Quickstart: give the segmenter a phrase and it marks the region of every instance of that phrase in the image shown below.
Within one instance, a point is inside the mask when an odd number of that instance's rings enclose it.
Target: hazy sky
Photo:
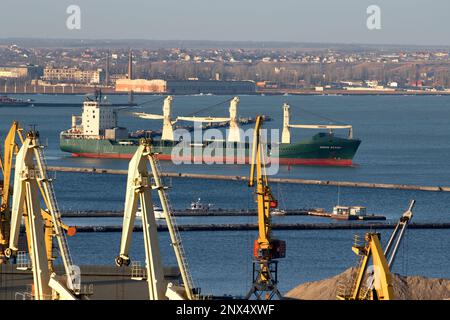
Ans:
[[[354,43],[371,43],[429,45],[450,45],[450,0],[284,0],[97,0],[0,0],[0,38],[14,37],[84,38],[180,40],[237,40]],[[366,8],[374,3],[381,8],[381,30],[369,30],[366,26]],[[72,4],[77,4],[81,9],[81,30],[67,30],[66,25],[67,14],[65,9]]]

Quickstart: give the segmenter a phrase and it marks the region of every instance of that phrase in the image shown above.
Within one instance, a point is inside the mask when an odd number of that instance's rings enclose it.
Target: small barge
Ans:
[[[338,220],[386,220],[385,216],[378,215],[368,214],[367,213],[366,207],[360,206],[341,206],[339,205],[334,207],[332,212],[330,213],[323,210],[319,210],[309,211],[308,214],[313,216],[324,217],[333,219]]]

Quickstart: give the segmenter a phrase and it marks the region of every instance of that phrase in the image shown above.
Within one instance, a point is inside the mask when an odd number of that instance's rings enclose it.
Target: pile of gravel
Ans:
[[[396,274],[392,274],[393,280],[394,296],[396,300],[437,300],[450,299],[450,279],[427,278],[422,276],[403,276]],[[286,298],[308,300],[336,300],[337,290],[338,284],[348,282],[354,269],[350,268],[342,273],[331,278],[318,281],[305,283],[298,286],[289,291],[285,296]]]

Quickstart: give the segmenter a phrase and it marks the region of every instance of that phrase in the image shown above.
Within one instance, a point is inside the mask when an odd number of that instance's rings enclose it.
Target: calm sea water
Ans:
[[[269,128],[280,128],[282,124],[282,105],[286,100],[291,106],[292,123],[329,123],[314,113],[354,126],[354,135],[363,141],[354,160],[356,166],[351,168],[319,167],[281,167],[278,177],[427,185],[450,185],[450,97],[388,97],[374,96],[360,97],[330,96],[241,96],[239,111],[240,116],[270,115],[274,120],[264,125]],[[407,207],[410,199],[416,199],[414,222],[450,222],[450,194],[413,191],[352,188],[332,187],[274,184],[272,188],[284,208],[319,207],[329,209],[340,200],[340,204],[365,205],[369,212],[386,215],[389,221],[395,221]],[[182,234],[194,278],[205,292],[219,294],[245,294],[251,282],[251,246],[256,234],[252,232],[186,232]],[[336,274],[353,265],[356,260],[351,250],[353,230],[317,231],[277,231],[277,237],[286,240],[288,248],[287,258],[280,262],[280,289],[285,292],[300,282],[316,280]],[[116,168],[125,169],[128,161],[73,158],[58,149],[58,133],[71,126],[71,114],[81,114],[79,108],[32,107],[28,108],[0,108],[0,135],[3,139],[13,119],[19,120],[23,127],[36,125],[41,134],[41,140],[49,145],[45,151],[49,165],[55,165]],[[55,187],[59,203],[63,210],[123,210],[126,176],[65,173],[57,173]],[[406,274],[419,274],[435,277],[450,277],[449,260],[450,231],[446,230],[410,230],[401,250],[394,271]],[[184,208],[197,198],[221,208],[254,208],[252,191],[245,183],[220,181],[173,179],[170,197],[175,208]],[[120,233],[80,234],[70,239],[71,250],[77,264],[112,263],[120,244]],[[174,115],[187,115],[230,98],[222,96],[175,96],[173,106]],[[162,162],[164,171],[240,175],[248,175],[248,166],[187,165],[179,166]],[[255,223],[254,217],[222,217],[212,218],[189,217],[178,219],[179,223]],[[134,118],[123,112],[119,124],[133,130],[148,128],[160,128],[161,122]],[[18,97],[34,99],[39,102],[81,102],[83,96],[63,96],[30,95]],[[77,225],[120,225],[121,219],[66,219],[67,223]],[[331,222],[319,218],[301,217],[277,217],[274,222]],[[144,261],[142,235],[136,233],[133,250],[137,260]],[[222,104],[197,115],[227,116],[228,104]],[[139,111],[160,113],[162,101],[142,107]],[[168,245],[162,248],[165,263],[176,262]],[[314,133],[306,130],[292,130],[293,140],[308,136]],[[113,96],[109,98],[113,103],[126,102],[126,96]],[[159,98],[154,96],[137,96],[137,103]],[[161,233],[162,242],[167,243],[167,233]],[[383,231],[383,239],[389,236]]]

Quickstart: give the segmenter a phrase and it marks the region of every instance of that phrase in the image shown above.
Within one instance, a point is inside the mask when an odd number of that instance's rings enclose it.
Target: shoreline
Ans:
[[[207,93],[199,94],[195,93],[189,94],[181,94],[166,92],[133,92],[133,96],[164,96],[168,95],[179,96],[230,96],[234,95],[267,96],[289,95],[296,96],[446,96],[450,95],[450,91],[422,91],[418,90],[410,91],[387,91],[381,90],[377,91],[373,90],[360,90],[356,91],[342,90],[328,90],[322,91],[295,89],[280,89],[276,90],[262,89],[253,93],[245,92],[238,92],[226,94],[213,94]],[[67,92],[59,87],[55,87],[55,90],[51,89],[47,90],[0,90],[0,95],[65,95],[69,96],[90,94],[97,89],[101,89],[103,94],[115,96],[129,96],[130,92],[119,92],[106,88],[86,88],[88,87],[77,88],[72,92]]]

